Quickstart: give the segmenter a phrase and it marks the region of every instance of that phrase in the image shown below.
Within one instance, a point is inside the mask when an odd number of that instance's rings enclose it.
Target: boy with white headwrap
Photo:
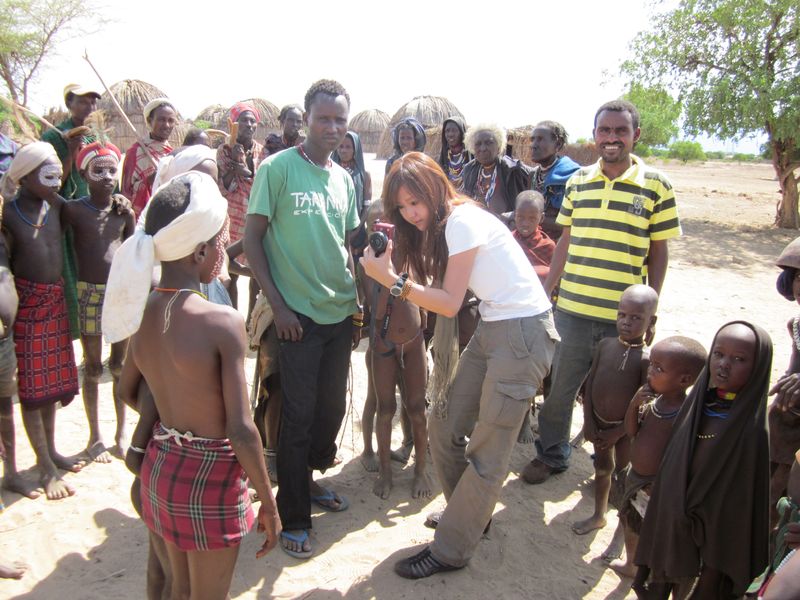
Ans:
[[[241,541],[254,522],[247,485],[248,476],[262,503],[257,518],[260,531],[265,531],[268,539],[256,555],[260,557],[274,547],[280,531],[280,522],[268,479],[258,434],[250,417],[243,366],[245,351],[244,320],[233,308],[209,303],[200,293],[200,282],[209,282],[217,253],[215,238],[223,227],[227,210],[214,181],[206,174],[192,172],[176,177],[158,191],[146,208],[144,222],[114,255],[103,311],[103,333],[110,343],[132,336],[119,390],[127,403],[136,405],[139,382],[145,378],[153,394],[156,411],[140,405],[142,417],[132,437],[127,462],[141,478],[142,517],[150,530],[165,540],[172,576],[172,596],[188,597],[190,583],[213,597],[226,597]],[[156,261],[162,262],[160,284],[150,292],[152,271]]]
[[[18,365],[18,391],[25,428],[36,455],[42,483],[48,499],[60,499],[74,494],[75,490],[61,479],[59,469],[78,471],[83,463],[79,460],[62,456],[55,450],[55,409],[59,401],[62,406],[70,403],[78,390],[77,371],[73,352],[62,277],[64,255],[62,246],[63,228],[62,224],[64,199],[57,194],[61,184],[62,166],[53,146],[45,142],[35,142],[20,149],[4,178],[4,184],[19,185],[19,191],[5,207],[2,226],[8,245],[20,307],[13,327]]]

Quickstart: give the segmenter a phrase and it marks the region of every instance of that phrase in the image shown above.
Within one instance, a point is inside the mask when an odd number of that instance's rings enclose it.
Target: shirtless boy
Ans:
[[[55,413],[57,404],[65,405],[71,402],[78,390],[77,370],[73,352],[62,278],[63,256],[62,244],[63,230],[62,222],[64,200],[57,194],[61,183],[61,164],[51,144],[37,141],[22,148],[13,161],[6,176],[21,187],[16,197],[5,205],[2,227],[10,250],[11,266],[19,299],[19,308],[14,327],[14,335],[18,365],[18,393],[22,410],[23,423],[36,456],[47,499],[62,499],[75,493],[74,488],[62,480],[59,469],[78,471],[84,463],[79,458],[62,456],[55,448]]]
[[[379,472],[380,464],[372,443],[377,407],[377,399],[371,369],[371,345],[365,353],[365,361],[368,375],[367,394],[362,415],[362,434],[364,446],[360,461],[367,472]],[[399,449],[390,451],[390,459],[406,464],[409,460],[414,444],[411,425],[403,400],[401,408],[401,416],[400,421],[403,434],[403,441]],[[380,198],[369,205],[365,219],[366,231],[368,235],[372,233],[375,222],[383,218],[383,205]],[[358,279],[359,297],[368,299],[363,270],[359,267]],[[365,318],[363,322],[363,335],[367,335],[370,316],[370,308],[368,302],[365,308]],[[398,383],[400,388],[401,398],[404,397],[403,379],[399,376]]]
[[[101,318],[107,280],[114,254],[122,242],[132,235],[135,227],[134,214],[127,200],[113,194],[118,176],[118,167],[121,154],[117,148],[109,143],[95,142],[81,149],[76,160],[81,177],[87,182],[90,195],[64,204],[64,221],[72,227],[78,279],[77,283],[80,335],[85,361],[85,368],[82,383],[82,395],[89,426],[89,439],[86,450],[89,459],[101,463],[109,463],[111,459],[100,433],[98,411],[98,383],[103,371]],[[117,422],[114,451],[120,458],[124,456],[125,407],[118,395],[117,385],[128,341],[112,344],[109,366],[113,379],[113,396]]]
[[[625,432],[624,419],[631,400],[638,389],[647,379],[648,357],[644,341],[655,324],[658,295],[651,287],[641,284],[636,284],[627,288],[621,298],[617,315],[618,338],[606,338],[600,342],[589,373],[584,384],[583,402],[585,439],[593,443],[595,451],[595,510],[592,516],[573,525],[573,531],[580,536],[605,526],[612,475],[618,478],[628,464],[630,441]]]
[[[401,398],[411,423],[415,452],[415,472],[412,488],[412,498],[426,498],[432,495],[432,482],[427,469],[427,425],[425,413],[425,397],[427,377],[427,359],[419,307],[410,303],[401,296],[396,296],[367,276],[360,267],[365,301],[370,313],[370,345],[368,353],[368,376],[377,401],[377,419],[376,428],[379,464],[379,477],[373,487],[373,493],[384,499],[388,498],[393,485],[391,463],[391,438],[392,420],[396,411],[395,390],[397,380],[402,380]],[[368,231],[373,230],[375,219],[368,226]]]
[[[172,578],[172,597],[188,597],[193,590],[202,589],[206,598],[227,598],[240,543],[253,524],[247,477],[261,500],[257,525],[268,537],[256,556],[263,556],[276,545],[281,526],[265,467],[259,436],[250,415],[243,365],[246,350],[244,320],[233,308],[209,303],[199,292],[201,282],[210,282],[218,252],[215,239],[225,223],[226,207],[215,182],[208,175],[192,172],[174,179],[153,197],[145,212],[145,225],[120,247],[113,260],[104,307],[103,330],[111,343],[132,335],[127,361],[132,363],[120,391],[130,404],[138,392],[138,371],[151,388],[157,413],[153,415],[153,436],[146,448],[140,471],[143,518],[149,529],[165,540]],[[148,298],[149,276],[155,260],[161,260],[161,281]],[[137,433],[150,424],[137,425]]]
[[[651,350],[646,384],[640,388],[633,398],[625,417],[625,433],[631,441],[630,452],[630,464],[625,475],[625,487],[620,509],[620,520],[624,529],[626,560],[614,560],[608,565],[623,577],[634,577],[637,569],[633,562],[638,542],[638,535],[647,505],[651,488],[659,467],[677,415],[686,397],[686,389],[694,384],[707,359],[707,353],[700,343],[690,338],[679,336],[673,336],[656,343]]]

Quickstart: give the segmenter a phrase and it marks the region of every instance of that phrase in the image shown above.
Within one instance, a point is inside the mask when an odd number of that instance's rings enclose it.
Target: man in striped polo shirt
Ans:
[[[619,100],[603,104],[595,115],[594,140],[601,157],[596,164],[579,169],[567,183],[566,194],[556,222],[564,228],[555,250],[548,277],[543,286],[549,294],[561,280],[554,322],[562,339],[556,351],[551,372],[552,386],[539,414],[539,438],[536,442],[537,457],[523,469],[523,479],[529,483],[542,483],[552,474],[566,470],[571,452],[569,437],[575,396],[591,365],[593,352],[601,339],[617,335],[616,320],[619,300],[624,290],[634,283],[646,283],[660,293],[668,265],[668,239],[681,235],[673,189],[667,179],[630,152],[640,135],[638,109],[629,102]]]

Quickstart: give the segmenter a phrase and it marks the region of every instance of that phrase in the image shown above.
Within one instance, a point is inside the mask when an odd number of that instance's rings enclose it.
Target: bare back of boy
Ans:
[[[387,289],[364,275],[364,286],[373,324],[370,331],[371,375],[377,397],[378,411],[376,431],[378,443],[379,466],[379,476],[372,491],[381,498],[387,499],[393,484],[390,459],[391,422],[396,410],[395,387],[399,374],[403,382],[403,401],[411,423],[415,450],[415,473],[412,489],[412,498],[426,498],[431,496],[434,487],[426,466],[427,448],[427,426],[425,414],[425,397],[427,378],[427,359],[419,307],[409,302],[392,297]]]

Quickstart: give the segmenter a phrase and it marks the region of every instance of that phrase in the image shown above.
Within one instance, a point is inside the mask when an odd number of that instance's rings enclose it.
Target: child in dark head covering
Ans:
[[[794,455],[800,448],[800,316],[789,319],[787,326],[792,342],[791,358],[787,371],[769,392],[777,397],[769,408],[768,415],[770,438],[770,451],[771,473],[770,488],[771,526],[775,525],[778,518],[776,504],[781,497],[785,496],[790,469],[794,461]],[[789,244],[782,252],[776,263],[782,270],[777,281],[778,292],[788,300],[800,302],[800,237]]]
[[[677,417],[672,436],[665,452],[645,517],[634,562],[640,567],[633,586],[639,598],[666,598],[671,591],[699,576],[694,593],[697,598],[739,598],[753,579],[765,569],[768,560],[769,510],[766,492],[769,476],[768,446],[766,424],[766,402],[772,359],[772,345],[768,334],[759,327],[742,321],[725,324],[715,335],[707,364]]]

